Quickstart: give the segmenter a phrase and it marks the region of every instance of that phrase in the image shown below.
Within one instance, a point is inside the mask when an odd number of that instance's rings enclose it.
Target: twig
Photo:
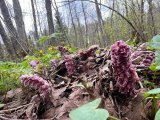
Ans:
[[[116,97],[114,97],[115,106],[117,107],[118,112],[118,116],[121,120],[122,116],[121,118],[121,112],[117,102]]]
[[[0,119],[3,120],[11,120],[8,118],[4,117],[0,115]]]
[[[28,103],[30,104],[23,105],[16,108],[9,109],[5,110],[1,110],[0,113],[1,114],[8,112],[10,112],[20,109],[24,107],[26,107],[32,104],[33,103]]]

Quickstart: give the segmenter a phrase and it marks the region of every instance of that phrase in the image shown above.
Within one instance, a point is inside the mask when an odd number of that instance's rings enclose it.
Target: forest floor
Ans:
[[[145,101],[144,93],[154,87],[149,83],[152,83],[154,77],[154,84],[158,84],[157,82],[159,74],[158,72],[154,72],[149,69],[149,65],[144,65],[146,59],[153,59],[148,56],[155,53],[154,51],[150,51],[146,49],[146,44],[142,44],[133,50],[127,49],[129,48],[126,44],[122,42],[122,47],[116,43],[114,44],[118,46],[112,46],[111,51],[103,48],[99,48],[95,45],[86,50],[84,50],[79,53],[74,53],[70,54],[65,48],[61,47],[59,49],[63,57],[59,60],[52,60],[49,68],[40,67],[37,73],[36,65],[41,64],[37,61],[32,61],[31,65],[34,71],[34,75],[24,75],[20,78],[22,82],[22,86],[14,90],[10,90],[4,95],[0,97],[0,99],[4,101],[5,105],[1,107],[0,114],[0,119],[4,120],[19,119],[32,119],[30,120],[39,119],[66,120],[70,120],[69,115],[70,111],[98,98],[102,99],[101,103],[99,107],[108,110],[110,116],[114,116],[114,118],[111,117],[108,119],[113,120],[117,119],[124,120],[149,120],[153,119],[152,108],[152,100]],[[125,58],[117,62],[118,57],[121,53],[125,54]],[[113,54],[116,50],[120,51],[119,55],[115,52],[115,59]],[[149,78],[151,82],[146,83],[144,79]],[[121,86],[118,86],[117,79],[119,80],[120,84],[125,84]],[[119,76],[118,72],[122,72],[122,76],[117,78]],[[130,72],[125,73],[125,77],[123,72],[130,71]],[[133,73],[135,68],[136,72],[137,73]],[[136,78],[136,74],[138,74],[138,78]],[[123,80],[121,82],[120,79],[122,77]],[[127,61],[129,63],[123,63]],[[117,72],[115,75],[115,70]],[[117,68],[115,67],[117,64]]]

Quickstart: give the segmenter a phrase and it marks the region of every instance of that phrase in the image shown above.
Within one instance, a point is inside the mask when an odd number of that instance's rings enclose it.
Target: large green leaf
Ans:
[[[107,110],[103,109],[96,109],[99,105],[101,101],[100,97],[99,99],[97,99],[80,107],[76,109],[71,111],[69,115],[72,120],[106,120],[109,116],[109,114]]]
[[[147,97],[151,95],[153,95],[160,94],[160,88],[156,88],[151,90],[150,90],[145,93],[144,96]]]
[[[155,49],[160,49],[160,35],[159,34],[155,36],[154,36],[151,41],[152,42],[148,42],[147,45]]]
[[[156,114],[155,116],[155,120],[160,120],[160,109],[159,109]]]
[[[155,36],[152,38],[153,43],[154,42],[159,42],[160,44],[160,35],[159,34]]]

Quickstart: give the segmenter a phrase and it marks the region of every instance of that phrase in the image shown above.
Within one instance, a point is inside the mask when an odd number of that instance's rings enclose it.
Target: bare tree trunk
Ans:
[[[35,35],[34,33],[36,41],[38,39],[39,39],[38,31],[37,26],[36,14],[35,11],[34,2],[35,1],[31,0],[32,11],[34,23]]]
[[[80,41],[77,43],[79,43],[79,47],[82,48],[83,48],[84,44],[83,45],[84,41],[83,43],[84,39],[83,41],[84,37],[83,39],[83,33],[80,22],[79,17],[77,13],[76,4],[75,4],[74,8],[75,16],[77,20],[78,28],[77,28],[79,36]]]
[[[88,31],[87,18],[85,10],[84,5],[82,1],[82,0],[81,1],[81,3],[84,17],[85,27],[85,36],[86,38],[84,42],[85,46],[86,47],[88,47]],[[87,44],[85,44],[85,43],[86,43]]]
[[[103,21],[100,9],[99,10],[99,6],[97,0],[95,0],[95,4],[97,17],[98,21],[99,29],[101,38],[103,42],[102,44],[100,41],[100,46],[101,46],[105,47],[108,43],[107,44],[108,40],[107,42],[107,36],[106,38],[105,33],[103,29]]]
[[[71,9],[70,1],[68,0],[69,13],[70,13],[72,25],[75,33],[76,40],[75,44],[76,43],[77,46],[78,42],[76,27],[75,24],[73,20],[73,17]]]
[[[12,43],[15,50],[17,54],[18,56],[19,54],[19,58],[22,54],[24,54],[22,55],[27,54],[27,50],[26,52],[25,50],[20,42],[18,34],[12,22],[8,9],[6,5],[5,0],[1,0],[0,4],[1,12],[3,16],[5,24],[7,27],[11,35],[11,37],[15,39],[12,39]]]
[[[20,41],[22,44],[23,48],[27,51],[28,51],[28,42],[26,34],[25,27],[23,19],[21,7],[19,1],[20,0],[12,0],[13,4],[14,11],[15,17],[15,21],[17,29],[17,30],[19,37]]]
[[[12,45],[10,40],[5,32],[4,28],[0,20],[0,34],[2,38],[2,39],[7,51],[11,57],[11,58],[13,61],[16,57],[15,51]]]
[[[52,13],[51,4],[51,0],[45,0],[45,5],[47,13],[48,26],[49,30],[49,34],[53,34],[54,32],[54,27]]]
[[[151,27],[150,27],[152,31],[153,29],[153,33],[151,30],[152,33],[152,36],[156,35],[156,29],[154,21],[153,11],[153,7],[152,3],[153,5],[153,0],[148,0],[149,10],[149,14],[148,21]]]
[[[1,43],[0,44],[0,61],[3,61],[5,59],[4,56],[5,58],[4,54],[5,54]]]
[[[56,18],[58,23],[60,27],[61,32],[62,32],[64,37],[62,38],[68,42],[69,45],[70,43],[68,39],[68,37],[66,33],[62,22],[62,18],[61,18],[59,10],[57,5],[56,0],[54,0],[55,8],[56,13],[57,12],[56,16],[57,14]]]
[[[40,17],[37,5],[37,0],[35,0],[35,4],[37,15],[39,28],[41,34],[42,36],[42,30],[41,26]]]

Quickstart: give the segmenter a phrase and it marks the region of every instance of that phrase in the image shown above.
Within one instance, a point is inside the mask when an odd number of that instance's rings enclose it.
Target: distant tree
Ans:
[[[13,61],[16,57],[15,51],[10,40],[7,35],[1,22],[0,20],[0,34],[2,38],[2,40],[4,44],[7,51],[11,57],[11,58]],[[2,48],[1,47],[1,49],[2,49]]]
[[[34,28],[35,32],[34,31],[35,34],[34,35],[36,40],[39,39],[38,31],[37,26],[36,14],[35,11],[34,0],[31,0],[32,12],[34,24]]]
[[[45,0],[45,4],[47,15],[48,26],[49,30],[49,34],[53,34],[54,32],[54,27],[52,13],[51,4],[51,0]]]
[[[13,46],[16,52],[19,57],[23,54],[23,55],[26,54],[27,54],[27,52],[23,47],[21,42],[20,41],[17,31],[14,26],[11,19],[8,9],[6,5],[5,0],[1,0],[0,5],[1,12],[3,16],[5,25],[6,25],[7,29],[8,29],[11,36],[13,38],[12,41]]]
[[[14,12],[15,16],[14,17],[17,29],[17,30],[19,37],[21,44],[22,42],[23,48],[25,48],[26,51],[28,51],[28,43],[26,34],[25,27],[24,23],[23,18],[21,7],[19,1],[20,0],[12,0],[13,4]]]

